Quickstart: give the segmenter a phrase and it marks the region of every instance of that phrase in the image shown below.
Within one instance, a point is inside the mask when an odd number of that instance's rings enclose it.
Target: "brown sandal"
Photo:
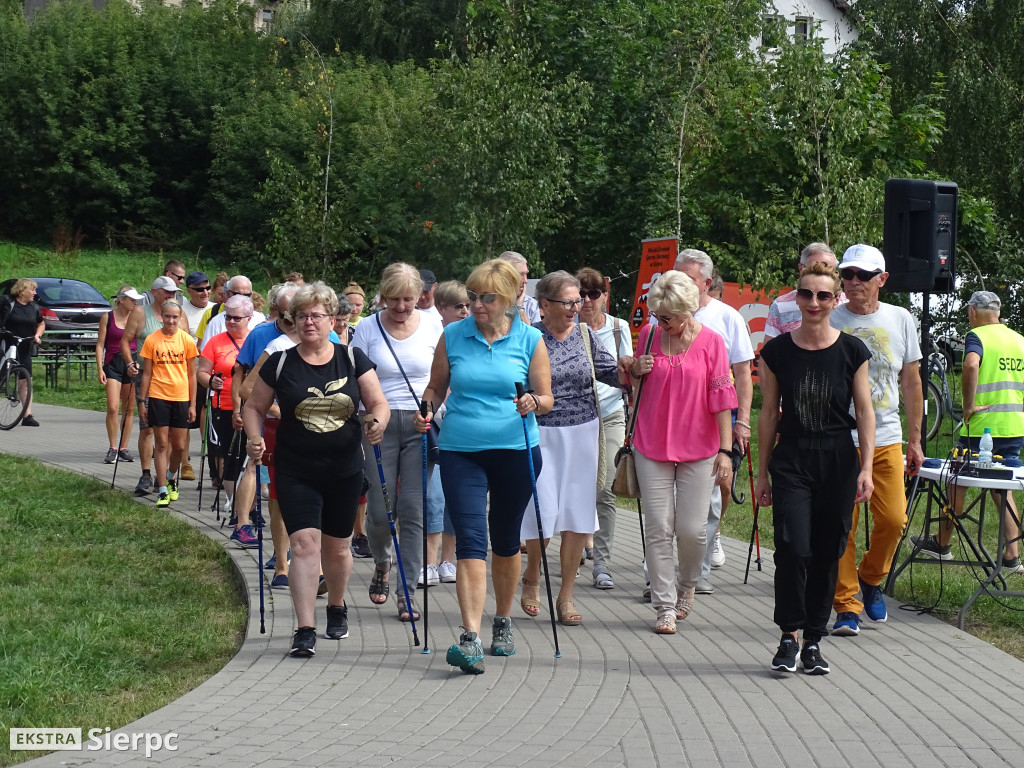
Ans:
[[[542,605],[539,599],[522,596],[520,601],[521,607],[526,614],[531,618],[538,616]],[[524,577],[520,580],[523,587],[537,587],[539,595],[540,580],[532,582]]]
[[[582,617],[575,608],[572,599],[568,599],[558,603],[557,606],[558,619],[559,623],[568,626],[575,626],[580,625],[582,621]]]
[[[694,601],[695,589],[696,588],[692,587],[678,594],[675,606],[676,618],[679,620],[685,620],[692,610]]]

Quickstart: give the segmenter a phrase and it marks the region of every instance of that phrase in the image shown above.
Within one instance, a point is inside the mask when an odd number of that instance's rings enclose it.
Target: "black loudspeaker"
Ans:
[[[917,179],[889,179],[885,186],[884,232],[884,255],[889,276],[884,289],[892,292],[917,292],[948,293],[954,290],[958,187],[952,182]]]

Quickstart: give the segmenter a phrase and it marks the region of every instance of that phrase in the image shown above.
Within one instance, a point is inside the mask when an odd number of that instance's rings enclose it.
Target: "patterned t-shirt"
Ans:
[[[578,426],[598,418],[598,407],[594,397],[593,378],[592,370],[596,371],[597,380],[613,387],[618,383],[616,361],[590,331],[589,334],[594,365],[592,369],[587,353],[581,327],[577,325],[563,341],[557,340],[541,322],[534,325],[541,331],[549,357],[554,408],[538,418],[538,425],[546,427]]]

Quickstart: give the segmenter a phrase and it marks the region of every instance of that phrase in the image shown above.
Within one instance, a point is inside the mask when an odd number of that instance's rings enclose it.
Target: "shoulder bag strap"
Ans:
[[[374,317],[381,335],[393,357],[405,381],[413,399],[414,403],[418,405],[420,403],[420,399],[415,392],[408,377],[405,372],[401,362],[391,344],[380,320],[380,313],[378,312]]]
[[[604,422],[600,410],[600,400],[597,387],[596,368],[594,358],[594,351],[595,337],[591,329],[584,322],[579,324],[587,357],[590,364],[592,376],[592,390],[599,423],[599,448],[597,482],[598,490],[603,489],[606,479],[606,447]]]
[[[276,370],[275,383],[275,388],[279,380],[281,373],[285,363],[285,360],[291,348],[289,349],[283,350]]]
[[[625,439],[626,444],[630,444],[634,432],[640,399],[646,377],[642,377],[637,386],[632,411],[631,411]],[[655,332],[660,332],[660,327],[655,326],[649,333],[648,337],[645,344],[644,355],[650,354]]]

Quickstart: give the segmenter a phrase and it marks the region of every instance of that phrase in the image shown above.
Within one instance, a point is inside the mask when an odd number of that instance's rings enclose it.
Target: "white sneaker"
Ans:
[[[716,569],[721,568],[725,563],[726,557],[721,545],[721,533],[716,531],[711,556],[711,568]]]
[[[441,583],[455,583],[456,579],[457,569],[455,564],[449,561],[443,561],[438,568],[438,572]]]
[[[422,588],[424,585],[424,572],[426,575],[426,582],[427,586],[437,586],[440,582],[439,573],[437,567],[433,565],[427,565],[421,573],[418,583],[418,587]]]

